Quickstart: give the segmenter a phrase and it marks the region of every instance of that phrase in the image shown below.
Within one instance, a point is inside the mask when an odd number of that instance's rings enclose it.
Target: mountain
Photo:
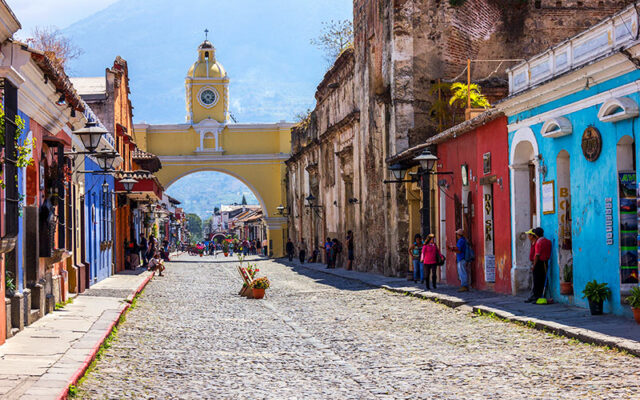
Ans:
[[[241,204],[243,195],[245,196],[248,204],[260,204],[255,196],[247,186],[237,179],[223,173],[215,172],[198,172],[187,176],[177,181],[166,190],[166,193],[182,202],[180,206],[184,208],[187,213],[194,213],[200,216],[204,222],[211,214],[215,207],[220,207],[221,204],[231,204],[236,203]]]
[[[66,28],[63,32],[85,51],[83,55],[69,64],[73,76],[102,76],[118,54],[128,61],[135,122],[176,123],[183,122],[185,117],[184,90],[184,77],[197,55],[197,46],[203,41],[205,28],[210,29],[209,38],[217,48],[216,55],[230,76],[230,109],[238,122],[276,122],[282,120],[291,120],[296,113],[313,106],[315,89],[328,66],[321,53],[308,42],[321,32],[321,22],[333,19],[351,19],[353,3],[349,0],[244,0],[240,1],[194,0],[187,3],[170,0],[122,0]]]

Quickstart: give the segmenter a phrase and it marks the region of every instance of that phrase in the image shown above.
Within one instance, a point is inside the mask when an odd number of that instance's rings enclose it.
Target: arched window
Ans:
[[[215,137],[213,133],[209,132],[208,132],[204,134],[203,143],[203,148],[206,149],[214,149],[216,148]]]
[[[626,97],[617,97],[609,99],[603,103],[599,110],[598,115],[599,120],[603,122],[615,122],[635,117],[639,115],[639,109],[636,102],[630,98]]]
[[[572,134],[572,124],[567,118],[563,117],[556,117],[548,120],[544,123],[541,129],[541,135],[544,137],[548,137],[555,138],[564,136]]]

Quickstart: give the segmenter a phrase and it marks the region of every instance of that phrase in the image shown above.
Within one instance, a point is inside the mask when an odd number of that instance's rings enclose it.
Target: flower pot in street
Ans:
[[[264,297],[265,293],[265,289],[253,288],[252,289],[252,294],[254,299],[261,299]]]
[[[228,253],[225,252],[224,255],[226,258],[228,255]]]
[[[572,282],[560,282],[560,294],[565,295],[573,295],[573,286]]]
[[[589,300],[589,306],[591,314],[592,315],[602,315],[603,313],[603,303],[602,301],[598,302],[595,302],[591,300]]]
[[[633,312],[635,321],[639,324],[640,324],[640,308],[633,308],[632,310]]]

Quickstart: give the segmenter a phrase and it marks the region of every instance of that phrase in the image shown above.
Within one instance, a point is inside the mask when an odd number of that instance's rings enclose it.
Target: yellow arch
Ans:
[[[136,124],[134,133],[136,142],[142,149],[158,156],[162,164],[162,169],[154,174],[166,189],[177,180],[192,173],[203,171],[215,171],[227,174],[238,179],[248,186],[256,196],[264,212],[270,249],[273,255],[278,257],[284,255],[284,245],[287,228],[287,218],[278,214],[277,207],[286,204],[286,190],[285,186],[286,168],[284,162],[290,155],[290,134],[291,124],[282,123],[274,124],[225,124],[210,120],[205,120],[195,124],[157,125]],[[212,149],[203,147],[203,139],[212,133],[216,138],[216,147]]]
[[[165,184],[163,184],[164,189],[166,190],[175,183],[182,178],[195,173],[202,172],[219,172],[233,177],[237,179],[247,186],[255,196],[259,202],[262,209],[263,213],[266,217],[269,217],[268,209],[259,191],[255,188],[251,182],[249,182],[243,177],[229,170],[217,167],[203,167],[205,168],[191,170],[187,172],[182,175],[176,177],[172,180]]]

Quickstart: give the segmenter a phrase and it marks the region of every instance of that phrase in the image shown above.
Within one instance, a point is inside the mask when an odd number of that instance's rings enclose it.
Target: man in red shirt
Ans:
[[[543,296],[546,276],[548,266],[548,262],[551,256],[551,241],[544,237],[544,229],[537,227],[526,232],[531,243],[530,260],[532,263],[533,282],[532,295],[524,302],[534,302]]]

